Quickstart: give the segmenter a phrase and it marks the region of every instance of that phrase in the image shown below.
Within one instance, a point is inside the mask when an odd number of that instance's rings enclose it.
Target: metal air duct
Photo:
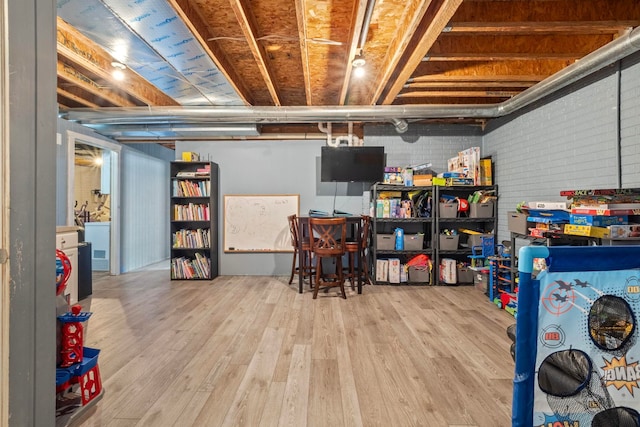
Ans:
[[[472,105],[457,105],[453,106],[433,105],[337,106],[313,107],[300,106],[290,107],[256,107],[236,106],[214,107],[154,107],[90,108],[74,109],[62,114],[61,117],[78,122],[88,127],[105,126],[184,123],[204,125],[214,123],[303,123],[356,121],[361,122],[391,122],[395,124],[397,120],[418,120],[432,118],[494,118],[508,115],[565,87],[588,75],[640,50],[640,27],[638,27],[555,74],[501,104],[494,104],[482,106]]]

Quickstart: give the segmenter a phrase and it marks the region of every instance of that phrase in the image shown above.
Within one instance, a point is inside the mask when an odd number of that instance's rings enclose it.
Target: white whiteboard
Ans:
[[[299,194],[286,194],[284,195],[224,195],[224,235],[223,244],[224,252],[293,252],[287,216],[294,214],[299,215]]]

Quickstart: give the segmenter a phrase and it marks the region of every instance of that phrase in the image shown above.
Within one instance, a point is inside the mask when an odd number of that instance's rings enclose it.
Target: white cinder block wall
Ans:
[[[519,201],[563,201],[567,199],[560,196],[560,190],[601,188],[634,187],[640,186],[638,163],[640,159],[639,137],[640,133],[640,66],[636,55],[623,61],[619,70],[617,66],[611,66],[567,88],[544,102],[531,107],[515,116],[490,121],[484,136],[482,154],[492,156],[495,164],[496,177],[500,192],[498,239],[504,240],[509,238],[505,213],[514,209]],[[620,102],[620,128],[618,115]],[[621,136],[619,149],[619,128]]]
[[[428,125],[410,124],[406,134],[398,134],[392,126],[364,126],[365,133],[364,138],[366,146],[385,146],[386,164],[390,166],[396,166],[417,165],[425,163],[431,163],[434,170],[438,172],[447,171],[447,160],[456,155],[459,151],[482,144],[482,130],[476,126]]]
[[[622,61],[621,86],[622,90],[621,97],[621,152],[622,174],[622,186],[626,188],[636,188],[640,187],[640,54],[637,54]]]

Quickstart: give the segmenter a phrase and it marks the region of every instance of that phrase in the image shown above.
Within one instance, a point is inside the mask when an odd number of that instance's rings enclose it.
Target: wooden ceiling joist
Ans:
[[[176,106],[177,102],[152,85],[130,69],[126,73],[126,78],[123,82],[116,80],[111,73],[113,58],[100,47],[58,17],[57,22],[57,52],[69,62],[83,69],[114,86],[120,86],[132,97],[136,99],[143,105]]]
[[[432,0],[433,14],[426,14],[423,19],[426,23],[426,28],[420,34],[414,42],[416,47],[401,64],[399,68],[389,80],[385,88],[385,94],[381,95],[382,99],[379,99],[377,103],[385,105],[391,104],[402,89],[402,87],[425,56],[430,48],[452,17],[463,0]]]
[[[97,108],[101,107],[97,104],[89,101],[85,98],[87,97],[77,95],[69,91],[65,90],[58,85],[57,92],[58,96],[71,100],[75,102],[84,107],[93,108]],[[61,104],[59,101],[59,105]]]
[[[565,33],[574,35],[585,34],[615,34],[638,25],[639,21],[617,21],[595,22],[591,21],[587,22],[564,21],[562,22],[451,22],[445,27],[443,31],[452,35],[469,33],[476,34],[516,35],[525,34],[561,34]]]
[[[238,73],[234,68],[231,62],[216,41],[208,40],[213,37],[210,33],[206,24],[195,10],[189,0],[167,0],[170,5],[174,8],[187,27],[188,27],[204,49],[233,88],[242,101],[249,105],[253,105],[253,97]]]
[[[76,70],[59,61],[58,60],[57,69],[57,74],[58,78],[62,79],[71,84],[91,94],[96,97],[101,98],[115,106],[130,107],[137,105],[121,96],[114,93],[114,92],[102,87],[88,77],[81,74]]]
[[[474,82],[466,81],[433,81],[431,82],[421,82],[407,83],[404,87],[409,89],[432,88],[509,88],[527,88],[533,86],[536,82],[526,81],[515,81],[511,82],[499,81],[478,81]]]
[[[386,86],[389,79],[393,74],[398,66],[407,47],[410,43],[424,18],[432,1],[432,0],[407,1],[407,7],[403,15],[403,21],[397,27],[396,35],[389,45],[385,54],[382,71],[378,73],[372,87],[372,92],[370,93],[368,103],[373,105],[381,95]]]
[[[520,93],[520,91],[501,91],[497,90],[493,91],[487,90],[482,91],[478,90],[468,91],[455,91],[436,90],[432,91],[413,91],[400,93],[397,98],[424,98],[439,97],[474,98],[489,97],[493,98],[498,97],[512,97]]]
[[[500,75],[422,75],[413,77],[408,80],[408,82],[489,82],[493,81],[510,82],[529,82],[536,83],[543,80],[548,76],[544,75],[515,75],[517,74],[509,75],[502,74]]]
[[[282,106],[273,74],[266,59],[266,52],[263,45],[258,43],[257,38],[258,33],[251,12],[251,7],[246,0],[231,0],[230,4],[235,13],[238,22],[248,44],[250,50],[261,73],[273,101],[276,106]]]

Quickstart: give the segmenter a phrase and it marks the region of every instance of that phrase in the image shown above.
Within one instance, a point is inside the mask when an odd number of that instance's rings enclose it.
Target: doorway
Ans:
[[[68,130],[68,158],[67,225],[78,225],[84,227],[84,240],[91,243],[91,262],[93,272],[107,272],[112,275],[120,274],[119,256],[120,252],[119,195],[119,164],[121,147],[115,144]]]

